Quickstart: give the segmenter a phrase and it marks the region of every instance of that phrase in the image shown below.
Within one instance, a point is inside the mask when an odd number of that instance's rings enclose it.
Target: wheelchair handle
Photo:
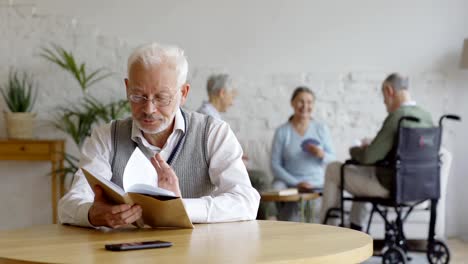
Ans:
[[[444,119],[450,119],[456,121],[461,121],[461,117],[457,115],[453,114],[445,114],[447,115],[442,115],[440,119],[439,120],[439,127],[440,131],[439,136],[439,150],[442,143],[442,124]]]
[[[444,119],[450,119],[456,121],[461,121],[461,117],[457,115],[453,114],[448,114],[441,116],[441,118],[439,120],[439,127],[442,127],[442,123]]]
[[[419,122],[420,120],[419,118],[411,116],[404,116],[400,118],[398,124],[399,129],[401,127],[401,123],[405,120],[411,121],[414,122]]]

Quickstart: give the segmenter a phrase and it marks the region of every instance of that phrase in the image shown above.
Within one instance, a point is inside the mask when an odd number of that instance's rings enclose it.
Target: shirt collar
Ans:
[[[206,108],[207,112],[209,112],[211,116],[215,117],[213,118],[221,119],[221,116],[218,110],[208,101],[204,101],[203,103],[203,107]]]
[[[180,132],[185,133],[185,121],[180,108],[176,111],[174,128],[171,134],[172,134],[177,131],[182,131]],[[142,132],[138,127],[135,120],[133,120],[132,124],[131,139],[136,142],[138,138],[144,142],[146,140],[144,137]]]
[[[416,102],[412,100],[408,101],[407,101],[401,104],[403,105],[400,106],[415,106],[416,104]]]

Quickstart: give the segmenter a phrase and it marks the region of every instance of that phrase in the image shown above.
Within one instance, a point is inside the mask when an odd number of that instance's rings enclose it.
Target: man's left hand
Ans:
[[[158,187],[174,192],[176,196],[181,197],[181,193],[180,191],[178,178],[173,170],[167,162],[163,159],[159,153],[151,158],[151,162],[155,168],[157,172],[158,176]]]

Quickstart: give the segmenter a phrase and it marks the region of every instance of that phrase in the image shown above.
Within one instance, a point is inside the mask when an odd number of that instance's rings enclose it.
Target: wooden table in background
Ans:
[[[64,178],[62,173],[57,173],[57,171],[64,168],[64,155],[65,151],[64,146],[64,140],[0,140],[0,160],[33,161],[49,161],[51,164],[51,185],[52,207],[52,211],[53,223],[56,223],[57,219],[57,203],[58,199],[57,194],[57,189],[60,189],[59,197],[63,196],[64,190],[63,180]],[[57,182],[57,178],[59,178],[59,182]]]
[[[321,194],[317,192],[311,193],[300,193],[296,194],[284,195],[275,194],[267,192],[260,193],[261,197],[261,202],[292,202],[299,203],[301,219],[302,222],[311,222],[313,212],[305,213],[309,208],[308,202],[315,199],[320,198]],[[306,218],[306,214],[308,215]]]
[[[307,201],[316,199],[320,197],[320,193],[301,193],[289,195],[282,195],[266,193],[265,191],[265,193],[261,193],[261,201],[268,202],[294,202]]]
[[[30,228],[8,231],[0,231],[0,263],[27,263],[31,262],[54,263],[239,263],[359,263],[371,257],[373,247],[372,238],[364,233],[344,228],[315,224],[275,221],[244,221],[240,222],[195,225],[195,229],[140,229],[132,228],[116,230],[103,230],[57,225],[34,226]],[[151,249],[121,252],[106,251],[103,246],[108,243],[117,243],[143,241],[160,240],[173,242],[173,246],[168,248]]]

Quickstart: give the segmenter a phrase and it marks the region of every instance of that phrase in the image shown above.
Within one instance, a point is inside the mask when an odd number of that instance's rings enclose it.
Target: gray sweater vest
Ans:
[[[178,178],[182,197],[187,198],[195,198],[210,195],[215,188],[209,177],[209,161],[207,157],[207,140],[209,128],[214,119],[210,117],[193,112],[181,111],[185,121],[185,133],[180,139],[167,161],[174,170]],[[136,142],[131,139],[132,123],[132,119],[117,120],[112,123],[111,128],[111,135],[112,145],[110,162],[113,175],[111,181],[123,188],[123,172],[128,161],[136,146],[138,146],[149,159],[152,155],[151,151],[144,147],[140,139]]]

